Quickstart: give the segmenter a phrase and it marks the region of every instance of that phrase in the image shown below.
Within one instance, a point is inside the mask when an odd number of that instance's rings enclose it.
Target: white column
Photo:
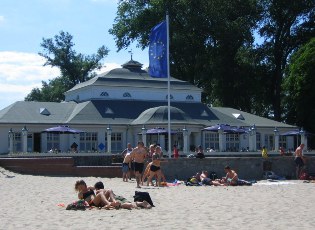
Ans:
[[[9,137],[9,153],[13,153],[13,145],[14,147],[13,142],[14,138],[14,134],[12,130],[12,127],[9,131],[8,135]]]
[[[146,130],[147,131],[145,127],[143,125],[141,132],[142,130],[142,141],[144,144],[144,146],[148,146],[147,145]]]
[[[25,152],[23,153],[27,152],[27,141],[28,131],[25,125],[22,129],[22,152]]]
[[[220,130],[218,131],[219,135],[219,151],[222,152],[226,150],[226,137],[222,130]]]
[[[107,153],[109,153],[110,155],[111,151],[111,138],[112,130],[109,126],[107,129]]]
[[[185,126],[182,131],[183,131],[183,150],[184,154],[187,154],[188,152],[188,131]]]
[[[276,149],[274,149],[276,153],[279,149],[279,132],[277,128],[274,129],[275,138],[275,142],[274,145],[275,143],[274,148]]]
[[[306,151],[308,149],[307,144],[307,136],[306,138],[305,133],[303,129],[300,130],[301,140],[301,145],[303,142],[304,146],[303,151],[305,150]]]

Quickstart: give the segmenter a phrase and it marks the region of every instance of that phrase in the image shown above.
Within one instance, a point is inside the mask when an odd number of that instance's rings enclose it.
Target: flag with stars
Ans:
[[[164,78],[168,77],[167,66],[167,33],[167,28],[166,21],[164,21],[154,27],[151,31],[150,37],[149,52],[149,73],[151,77]]]

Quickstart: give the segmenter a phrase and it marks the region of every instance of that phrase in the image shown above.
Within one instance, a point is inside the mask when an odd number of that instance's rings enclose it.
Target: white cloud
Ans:
[[[22,101],[30,93],[32,89],[36,87],[41,88],[42,84],[40,83],[43,81],[47,81],[56,77],[60,75],[60,72],[58,68],[52,68],[49,66],[42,66],[45,62],[44,58],[35,53],[28,53],[8,51],[0,52],[0,110],[16,101]],[[116,63],[105,63],[105,66],[100,70],[96,72],[99,73],[105,72],[112,69],[121,67],[121,65]]]

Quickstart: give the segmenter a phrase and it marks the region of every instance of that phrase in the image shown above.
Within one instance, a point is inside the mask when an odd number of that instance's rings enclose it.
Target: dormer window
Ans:
[[[40,111],[39,111],[41,115],[49,116],[51,114],[48,110],[47,108],[40,108]]]
[[[106,92],[101,92],[100,96],[104,97],[108,97],[110,95]]]
[[[127,97],[131,98],[131,94],[129,92],[125,92],[123,95],[123,97]]]
[[[172,94],[170,94],[170,98],[171,100],[174,99]],[[168,95],[166,95],[166,99],[168,99]]]
[[[232,115],[237,119],[242,120],[244,120],[244,118],[242,114],[233,113]]]
[[[194,98],[192,95],[187,95],[186,97],[186,101],[187,100],[191,101],[195,99]]]

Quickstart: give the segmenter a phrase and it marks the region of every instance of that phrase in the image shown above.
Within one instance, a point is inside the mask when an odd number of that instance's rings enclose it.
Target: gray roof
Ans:
[[[78,84],[69,90],[65,93],[77,90],[85,87],[92,86],[115,87],[129,87],[136,88],[134,87],[147,88],[156,88],[167,89],[167,78],[154,78],[149,75],[146,71],[141,69],[123,68],[117,68],[99,75],[85,82]],[[202,90],[195,86],[185,81],[182,81],[171,77],[170,80],[172,89],[183,90],[196,90],[201,92]]]
[[[168,122],[168,106],[158,106],[160,107],[156,107],[148,109],[141,113],[138,118],[134,120],[131,124],[134,125],[155,124],[167,124]],[[181,110],[175,107],[171,106],[170,109],[171,116],[171,120],[173,124],[197,124],[195,121],[190,118],[191,117]]]
[[[79,103],[71,102],[56,103],[52,102],[32,102],[22,101],[16,102],[0,111],[0,123],[46,124],[77,124],[96,125],[119,124],[123,125],[132,124],[138,124],[163,122],[167,123],[165,108],[166,102],[150,101],[126,100],[93,100]],[[215,107],[210,108],[204,104],[200,103],[186,102],[171,102],[171,122],[188,124],[209,126],[217,124],[229,124],[235,126],[250,126],[254,124],[259,127],[295,128],[295,126],[288,125],[231,108]],[[40,113],[41,109],[46,109],[44,113]],[[236,114],[242,115],[237,118]],[[48,111],[49,115],[45,115]]]

